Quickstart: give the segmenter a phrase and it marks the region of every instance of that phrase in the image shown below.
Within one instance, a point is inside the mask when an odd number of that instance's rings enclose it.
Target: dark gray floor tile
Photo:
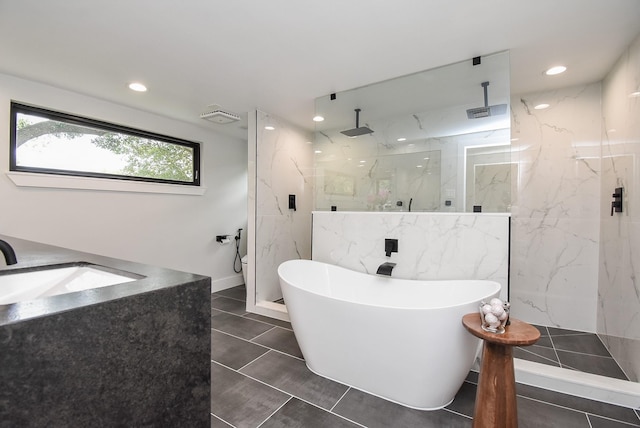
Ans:
[[[248,340],[252,339],[259,335],[264,333],[269,330],[275,328],[270,325],[228,313],[215,310],[212,310],[211,327],[214,329]]]
[[[253,340],[255,342],[299,358],[304,358],[300,350],[296,339],[295,338],[293,331],[274,326],[273,329],[260,336]]]
[[[555,351],[551,348],[540,347],[534,346],[529,346],[525,347],[515,347],[513,350],[513,357],[529,361],[560,367],[560,365],[556,357]]]
[[[225,422],[212,415],[211,418],[211,428],[233,428],[232,426]]]
[[[357,427],[359,426],[331,413],[322,410],[312,405],[299,400],[294,397],[273,415],[261,428],[279,428],[283,427],[292,428],[346,428]]]
[[[252,313],[247,313],[244,317],[263,322],[276,326],[282,327],[287,329],[292,330],[292,327],[290,322],[280,320]]]
[[[632,425],[625,423],[621,422],[592,415],[588,415],[589,420],[591,424],[591,428],[630,428],[640,426],[640,420],[638,424]]]
[[[564,408],[521,397],[517,397],[518,425],[521,428],[547,428],[551,427],[574,428],[590,428],[588,419],[585,413]]]
[[[213,296],[221,296],[235,299],[237,300],[246,301],[246,289],[244,285],[238,286],[223,290],[213,293]]]
[[[613,358],[582,354],[558,350],[557,353],[560,361],[562,365],[584,372],[601,375],[618,379],[628,380],[625,374],[620,368]]]
[[[477,379],[475,384],[468,382],[464,382],[460,389],[456,394],[454,401],[445,408],[447,409],[471,417],[473,416],[475,402],[475,398],[477,390]]]
[[[541,338],[534,344],[537,346],[539,346],[549,348],[553,348],[553,345],[552,340],[550,336],[541,336]]]
[[[348,393],[340,401],[333,411],[353,421],[371,428],[412,428],[416,427],[435,428],[443,428],[472,427],[471,419],[446,410],[422,411],[408,408],[351,388]]]
[[[217,309],[221,311],[229,312],[238,315],[242,315],[246,314],[246,302],[230,298],[220,296],[212,297],[211,305],[213,309]]]
[[[258,426],[287,401],[290,396],[218,364],[212,362],[211,376],[212,380],[211,397],[211,410],[216,416],[238,428],[254,428]]]
[[[516,390],[518,395],[531,398],[584,412],[601,416],[608,418],[630,423],[638,423],[638,417],[632,409],[613,405],[597,401],[560,393],[532,386],[516,383]]]
[[[211,359],[228,367],[238,370],[265,353],[270,350],[264,347],[229,335],[212,329]]]
[[[555,336],[570,335],[593,334],[591,333],[575,330],[565,329],[554,327],[547,327],[547,329],[550,335],[555,338]]]
[[[533,324],[531,325],[540,331],[541,337],[549,336],[549,333],[547,327],[545,326]]]
[[[538,329],[541,335],[540,339],[536,342],[537,347],[538,346],[542,346],[552,348],[553,346],[547,327],[538,325],[532,325],[537,329]]]
[[[338,383],[314,374],[308,369],[303,361],[275,351],[270,351],[241,370],[241,372],[318,406],[328,410],[332,408],[347,390],[347,386]]]
[[[479,374],[477,371],[471,370],[467,375],[467,376],[465,379],[465,381],[473,383],[477,385],[479,376]]]
[[[553,337],[553,341],[554,345],[557,350],[569,351],[601,356],[612,357],[597,335],[593,334],[587,335],[578,335],[556,336]]]

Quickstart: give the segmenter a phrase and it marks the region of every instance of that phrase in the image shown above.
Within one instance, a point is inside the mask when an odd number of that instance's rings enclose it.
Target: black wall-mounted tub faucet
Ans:
[[[17,264],[17,260],[16,255],[12,247],[6,241],[0,240],[0,250],[4,256],[7,265],[10,265]]]
[[[386,262],[381,265],[377,268],[376,274],[381,275],[387,276],[391,276],[393,268],[396,266],[396,263]]]
[[[385,239],[385,253],[386,257],[390,257],[392,252],[398,252],[398,240],[396,239]]]

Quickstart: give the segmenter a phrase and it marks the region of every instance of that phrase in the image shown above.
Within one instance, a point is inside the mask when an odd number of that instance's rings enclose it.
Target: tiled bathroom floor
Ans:
[[[514,357],[544,364],[596,374],[618,379],[628,380],[628,378],[613,358],[597,335],[592,333],[541,326],[536,326],[541,333],[540,340],[535,345],[514,349]]]
[[[307,369],[289,323],[245,312],[244,290],[242,286],[212,294],[212,367],[211,428],[329,427],[471,427],[477,379],[477,373],[471,371],[452,404],[441,410],[428,412],[411,409],[398,405],[315,375]],[[519,427],[523,428],[544,427],[583,428],[619,428],[640,427],[638,411],[562,394],[517,383]],[[554,332],[550,332],[550,341],[555,342]]]

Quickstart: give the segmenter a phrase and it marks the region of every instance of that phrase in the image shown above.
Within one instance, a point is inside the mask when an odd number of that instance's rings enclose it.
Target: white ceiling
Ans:
[[[246,121],[225,125],[213,124],[198,117],[210,103],[246,117],[247,112],[257,108],[282,117],[305,128],[313,129],[314,99],[321,96],[503,50],[511,50],[511,92],[524,93],[601,80],[626,47],[640,31],[640,0],[324,0],[315,2],[300,0],[0,0],[0,72],[30,79],[189,122],[246,138]],[[541,72],[555,64],[565,64],[569,71],[551,79]],[[126,88],[130,81],[143,81],[150,91],[137,94]]]

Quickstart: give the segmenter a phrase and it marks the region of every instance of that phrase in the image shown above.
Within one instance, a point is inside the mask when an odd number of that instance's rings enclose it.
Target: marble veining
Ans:
[[[281,118],[258,111],[256,128],[257,140],[255,156],[250,152],[250,162],[255,162],[256,166],[255,186],[250,186],[249,193],[255,195],[255,211],[250,210],[250,220],[255,226],[255,253],[249,256],[249,265],[255,268],[255,276],[251,275],[247,278],[255,278],[256,301],[272,302],[282,298],[277,272],[277,265],[291,259],[310,258],[311,219],[309,215],[313,202],[313,158],[311,136],[306,132],[298,129]],[[288,198],[290,194],[296,195],[296,210],[289,209]],[[274,130],[265,130],[267,122],[274,126]]]
[[[509,216],[505,214],[492,214],[398,213],[313,212],[313,259],[358,271],[374,274],[380,264],[387,261],[396,262],[392,277],[411,279],[430,280],[447,279],[486,279],[498,281],[502,287],[501,297],[506,299],[508,280]],[[399,251],[386,258],[384,251],[384,238],[398,238]]]
[[[640,72],[640,35],[626,50],[603,82],[603,109],[601,205],[600,262],[598,296],[598,332],[613,356],[629,378],[640,382],[640,279],[640,195],[637,190],[640,153],[640,97],[631,95],[639,90]],[[611,194],[616,187],[624,187],[623,212],[610,215]]]
[[[512,161],[517,164],[517,174],[512,193],[511,302],[513,315],[533,323],[594,332],[597,295],[600,207],[596,197],[600,190],[600,83],[534,94],[514,95],[512,99]],[[548,109],[536,110],[531,107],[543,102],[550,104]]]

